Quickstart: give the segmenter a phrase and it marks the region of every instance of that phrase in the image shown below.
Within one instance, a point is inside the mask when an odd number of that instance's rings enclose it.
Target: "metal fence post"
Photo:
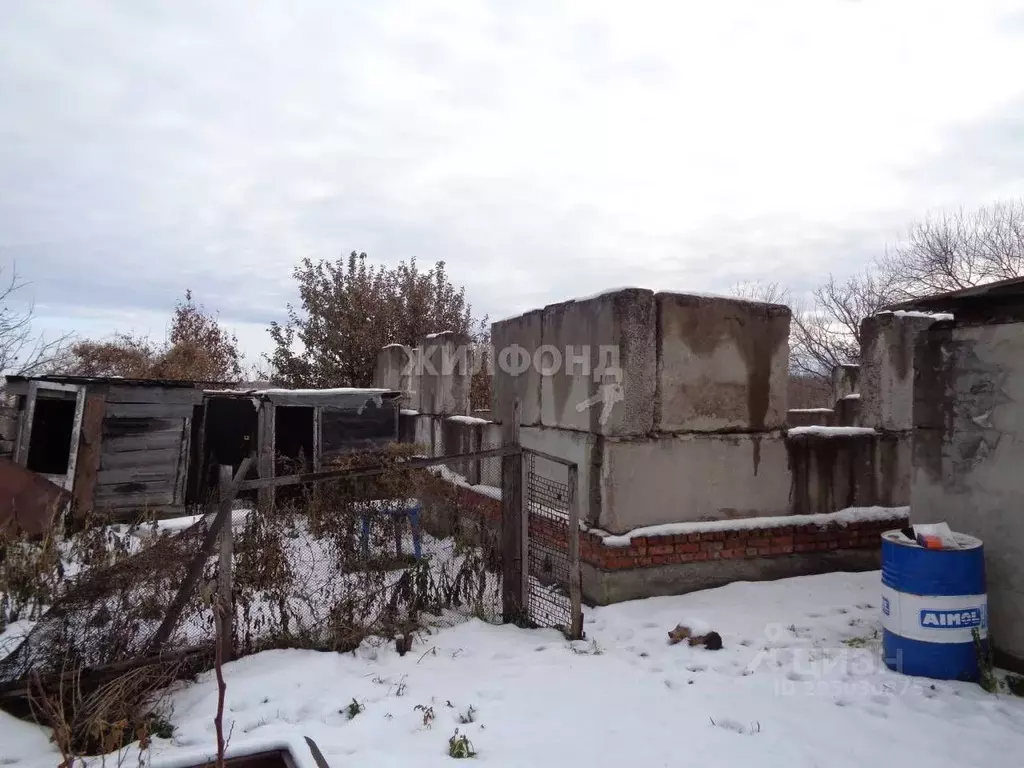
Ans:
[[[567,531],[569,563],[569,581],[571,620],[569,629],[571,639],[576,640],[582,638],[582,600],[580,554],[580,535],[578,493],[578,465],[574,464],[568,467],[568,527]]]
[[[521,623],[526,617],[523,586],[526,566],[521,532],[524,519],[522,497],[522,454],[518,451],[502,456],[502,513],[503,579],[502,589],[503,605],[503,621],[510,623]],[[519,446],[520,401],[515,399],[512,418],[502,424],[503,442],[505,446]]]

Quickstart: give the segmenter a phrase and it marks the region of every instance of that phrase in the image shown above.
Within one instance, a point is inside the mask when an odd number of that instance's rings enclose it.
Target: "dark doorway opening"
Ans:
[[[312,470],[314,458],[314,408],[297,406],[276,406],[275,411],[275,460],[276,474],[281,475],[293,474]]]
[[[41,474],[52,475],[63,475],[67,473],[71,454],[71,439],[74,427],[76,399],[58,399],[46,397],[37,397],[35,406],[26,468]]]
[[[204,465],[204,445],[203,441],[204,431],[205,405],[194,406],[190,429],[190,458],[188,468],[185,504],[190,505],[204,503],[207,499],[203,485],[200,481],[202,469]]]
[[[203,487],[206,491],[217,486],[218,467],[225,464],[230,465],[235,473],[244,458],[251,455],[255,458],[257,447],[257,410],[250,398],[208,398],[206,405],[203,468]],[[254,460],[248,477],[256,477],[257,466]]]

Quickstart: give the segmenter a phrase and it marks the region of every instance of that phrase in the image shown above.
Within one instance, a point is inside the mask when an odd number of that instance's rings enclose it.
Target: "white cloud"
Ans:
[[[1024,25],[1010,3],[811,0],[804,2],[685,3],[560,0],[520,2],[205,2],[52,4],[8,1],[0,37],[0,255],[18,260],[55,325],[89,315],[91,327],[128,311],[163,311],[186,286],[248,330],[280,315],[291,291],[290,268],[301,256],[328,257],[356,248],[386,261],[443,258],[481,311],[502,315],[620,283],[721,291],[736,280],[768,276],[805,286],[831,271],[851,271],[877,253],[905,222],[939,205],[979,204],[1012,191],[1024,168],[1021,133],[997,128],[1024,115]],[[978,153],[974,139],[983,135],[997,142]]]

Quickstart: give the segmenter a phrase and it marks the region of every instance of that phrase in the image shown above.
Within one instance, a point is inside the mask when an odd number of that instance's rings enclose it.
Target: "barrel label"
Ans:
[[[888,597],[882,597],[882,613],[887,616],[891,615],[890,614],[890,605]]]
[[[970,608],[961,610],[920,610],[920,623],[922,627],[946,629],[955,629],[979,627],[982,625],[982,608]]]

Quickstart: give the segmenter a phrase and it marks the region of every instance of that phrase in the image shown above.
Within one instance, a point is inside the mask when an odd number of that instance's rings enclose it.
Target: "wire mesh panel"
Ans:
[[[575,507],[575,472],[562,467],[560,472],[546,473],[539,471],[538,463],[546,461],[534,453],[524,451],[525,486],[524,490],[527,566],[525,588],[528,620],[537,626],[556,628],[573,638],[580,636],[581,608],[578,594],[574,595],[573,582],[578,585],[579,571],[578,549],[571,546],[571,536],[578,537],[578,519]],[[561,479],[560,474],[567,474],[566,480]]]

